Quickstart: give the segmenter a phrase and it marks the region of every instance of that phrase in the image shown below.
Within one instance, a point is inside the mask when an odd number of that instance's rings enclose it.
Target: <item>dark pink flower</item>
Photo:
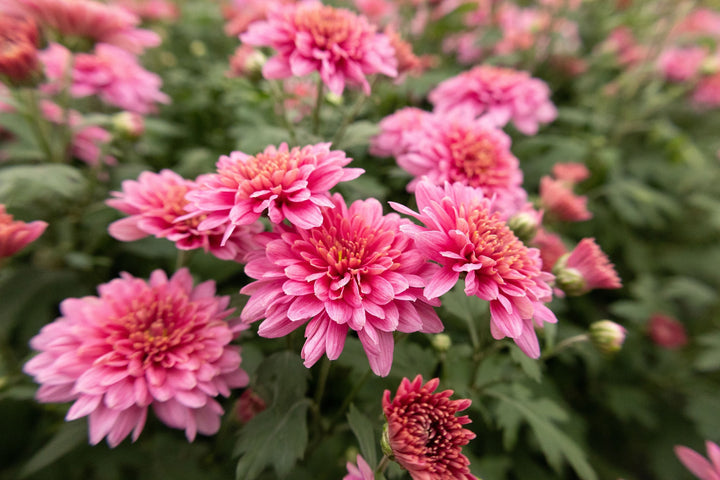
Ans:
[[[613,265],[605,254],[595,242],[594,238],[583,238],[571,253],[561,257],[553,268],[553,272],[556,276],[556,282],[559,288],[569,295],[581,295],[595,289],[616,289],[622,287],[622,283]]]
[[[386,439],[395,461],[408,471],[413,480],[478,480],[471,474],[467,457],[462,454],[462,447],[470,442],[476,435],[463,426],[472,422],[467,415],[457,417],[457,413],[469,407],[471,403],[470,399],[449,400],[454,391],[450,390],[434,393],[439,384],[439,379],[435,378],[423,384],[423,378],[419,375],[411,382],[404,377],[393,399],[389,390],[385,390],[382,401],[383,411],[387,420]]]
[[[185,208],[188,203],[185,194],[198,188],[198,183],[183,178],[174,172],[166,169],[158,173],[142,172],[137,180],[123,180],[121,192],[112,192],[113,198],[106,201],[108,205],[131,216],[111,223],[108,229],[111,236],[121,241],[134,241],[150,235],[160,238],[166,238],[175,243],[177,248],[183,250],[192,250],[200,248],[222,259],[243,262],[251,251],[260,246],[254,241],[254,236],[264,230],[259,221],[237,228],[221,247],[221,243],[226,227],[221,225],[209,230],[198,231],[198,224],[203,220],[202,216],[177,220],[188,213]]]
[[[379,122],[380,133],[371,139],[369,150],[371,154],[380,157],[396,157],[407,152],[412,145],[418,133],[422,131],[424,127],[432,116],[429,112],[413,107],[405,107],[386,117]]]
[[[539,124],[553,121],[557,115],[556,109],[550,100],[550,90],[543,80],[531,77],[527,72],[487,65],[481,65],[442,82],[427,96],[437,112],[442,113],[461,111],[476,116],[482,116],[498,127],[502,127],[511,121],[520,132],[529,135],[537,133]]]
[[[415,193],[419,214],[399,204],[391,202],[393,209],[417,218],[425,227],[409,223],[400,228],[415,240],[421,252],[442,267],[429,281],[425,290],[425,296],[430,299],[437,298],[451,289],[464,273],[466,296],[476,296],[490,302],[491,332],[495,340],[510,336],[529,357],[539,358],[540,350],[533,322],[540,328],[545,322],[556,323],[555,315],[543,304],[551,300],[552,291],[548,283],[554,279],[552,275],[541,270],[540,251],[526,247],[513,233],[494,208],[492,200],[483,196],[480,190],[457,183],[435,186],[427,182],[420,182]]]
[[[14,220],[12,215],[6,213],[6,209],[4,204],[0,204],[0,259],[12,256],[34,241],[43,234],[48,224],[39,220],[28,223],[18,220]]]
[[[332,196],[332,208],[322,208],[322,225],[312,228],[277,226],[277,232],[267,235],[265,254],[250,261],[244,269],[247,275],[258,280],[241,289],[241,293],[251,295],[242,313],[242,320],[249,323],[265,318],[258,330],[260,336],[273,338],[283,336],[304,325],[306,341],[301,354],[309,368],[325,353],[330,360],[336,360],[342,351],[348,330],[356,331],[368,357],[371,368],[377,375],[387,376],[393,363],[393,331],[437,333],[444,328],[432,306],[439,305],[439,301],[429,301],[421,294],[426,279],[436,267],[430,264],[400,228],[411,223],[395,214],[383,215],[381,204],[376,200],[356,201],[348,208],[340,195]]]
[[[706,441],[706,447],[709,460],[705,458],[695,451],[687,447],[678,445],[673,448],[678,458],[688,470],[700,480],[720,480],[720,447],[712,441]]]
[[[251,156],[239,151],[231,152],[230,156],[221,156],[217,164],[218,173],[205,177],[200,189],[194,190],[188,196],[196,215],[208,215],[199,225],[199,230],[210,230],[227,223],[225,237],[229,237],[237,226],[254,223],[266,209],[272,223],[280,223],[285,219],[300,228],[310,228],[322,224],[321,206],[334,206],[328,197],[328,191],[338,183],[358,178],[365,170],[354,168],[341,168],[352,161],[342,151],[330,150],[330,142],[289,149],[284,142],[279,148],[270,145],[261,153]]]
[[[43,328],[30,342],[32,348],[40,352],[23,369],[41,385],[35,397],[42,402],[74,402],[65,418],[69,421],[88,415],[90,444],[98,444],[105,436],[111,448],[116,446],[131,433],[134,442],[143,429],[150,404],[158,417],[170,427],[183,429],[191,442],[199,432],[208,436],[217,432],[223,410],[213,397],[230,395],[230,389],[248,385],[248,376],[240,367],[241,360],[239,347],[229,345],[242,326],[228,317],[232,312],[228,307],[229,297],[216,297],[214,282],[208,281],[195,287],[188,269],[181,269],[169,279],[163,271],[155,269],[148,282],[125,273],[119,278],[98,287],[99,297],[69,298],[59,305],[62,316]]]
[[[0,9],[0,80],[4,77],[14,83],[22,83],[30,79],[39,69],[38,53],[37,49],[38,35],[37,26],[33,20],[23,16],[3,13]]]
[[[236,403],[236,407],[235,410],[239,420],[243,423],[247,423],[258,414],[266,409],[266,402],[251,388],[247,388],[241,395]]]
[[[356,460],[357,466],[351,462],[347,462],[346,467],[348,471],[347,475],[343,477],[343,480],[375,480],[374,470],[368,464],[360,454],[358,454]]]
[[[556,180],[548,176],[541,177],[540,189],[541,205],[546,212],[558,220],[573,222],[584,221],[592,218],[592,214],[587,208],[587,197],[576,195],[567,181]]]
[[[241,40],[251,45],[273,47],[278,53],[263,66],[263,75],[269,79],[287,78],[293,76],[304,76],[316,71],[331,92],[341,95],[346,83],[361,87],[366,95],[370,95],[370,86],[365,76],[380,73],[392,77],[397,76],[395,52],[388,38],[376,32],[376,28],[370,24],[365,17],[359,16],[348,10],[325,6],[318,2],[310,1],[296,4],[278,6],[269,12],[267,21],[261,21],[251,24],[247,32],[241,35]]]
[[[658,67],[665,78],[674,82],[683,82],[693,79],[699,73],[703,63],[709,56],[706,48],[696,46],[683,48],[679,47],[673,47],[663,51],[658,59]]]
[[[684,325],[676,319],[670,316],[660,313],[654,313],[649,319],[647,325],[647,333],[655,344],[667,349],[674,350],[685,346],[688,342],[688,337]]]

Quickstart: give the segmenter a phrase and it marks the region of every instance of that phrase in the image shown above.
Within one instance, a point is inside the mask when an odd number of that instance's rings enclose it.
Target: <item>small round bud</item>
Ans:
[[[433,336],[432,341],[432,345],[434,349],[438,352],[443,353],[448,351],[452,345],[452,341],[449,335],[441,333]]]
[[[563,291],[567,296],[578,296],[588,292],[586,280],[578,269],[567,267],[567,260],[570,254],[565,254],[557,261],[552,270],[552,272],[555,276],[555,285]]]
[[[610,320],[601,320],[590,325],[589,332],[590,340],[596,348],[604,354],[612,354],[620,350],[625,339],[626,335],[626,329],[620,325]]]
[[[124,111],[113,115],[112,123],[115,133],[119,136],[131,139],[139,138],[145,132],[145,127],[144,118],[137,113]]]
[[[339,106],[343,104],[344,100],[342,96],[331,92],[329,92],[325,94],[325,99],[328,103],[332,105]]]
[[[515,235],[524,243],[531,241],[537,233],[539,226],[538,212],[533,211],[522,211],[513,215],[508,221],[508,225]]]

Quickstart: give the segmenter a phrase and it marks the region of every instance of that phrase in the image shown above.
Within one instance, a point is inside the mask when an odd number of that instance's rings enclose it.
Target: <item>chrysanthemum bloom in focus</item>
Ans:
[[[330,142],[289,149],[285,142],[278,148],[270,145],[261,153],[251,156],[239,151],[231,152],[230,156],[221,156],[217,164],[218,173],[206,176],[199,189],[192,191],[188,196],[196,215],[208,215],[197,227],[201,230],[208,230],[227,224],[224,242],[238,226],[254,223],[266,209],[270,220],[277,224],[286,219],[299,228],[312,228],[322,224],[321,206],[333,207],[327,192],[341,181],[353,180],[365,171],[355,168],[341,168],[352,161],[342,151],[330,150]]]
[[[699,480],[720,480],[720,447],[712,441],[706,441],[706,447],[709,460],[704,457],[695,451],[687,447],[678,445],[673,448],[678,458],[688,470],[694,474]]]
[[[674,350],[685,346],[688,342],[688,337],[684,325],[676,319],[668,315],[660,313],[654,313],[649,319],[647,325],[647,332],[653,342],[662,347],[670,350]]]
[[[548,283],[554,279],[552,275],[541,270],[540,251],[526,247],[513,233],[494,208],[492,200],[487,198],[477,189],[459,184],[435,186],[427,182],[420,182],[415,193],[419,214],[395,202],[390,203],[395,210],[413,216],[423,223],[424,227],[411,223],[400,228],[413,238],[424,255],[442,267],[427,284],[424,295],[431,300],[447,292],[459,281],[461,274],[465,273],[465,294],[490,301],[491,333],[495,339],[510,337],[530,357],[539,358],[540,350],[533,322],[540,328],[545,322],[556,323],[555,315],[543,304],[551,300],[552,291]]]
[[[369,150],[372,155],[379,157],[396,157],[408,151],[413,144],[418,133],[422,131],[424,127],[434,115],[423,110],[413,107],[405,107],[388,116],[381,120],[378,126],[380,130],[379,134],[371,138]]]
[[[568,182],[554,179],[549,176],[542,176],[540,184],[540,192],[541,206],[549,216],[561,221],[576,222],[588,220],[592,218],[592,214],[587,207],[587,197],[578,195],[573,192],[572,187]]]
[[[159,35],[152,31],[137,28],[141,19],[121,6],[108,5],[94,0],[16,0],[16,4],[10,8],[16,11],[29,15],[44,29],[49,29],[65,38],[74,37],[114,45],[135,54],[143,52],[146,47],[153,47],[159,45],[161,41]]]
[[[0,204],[0,259],[12,256],[34,241],[43,234],[48,224],[46,222],[38,220],[28,223],[18,220],[14,220],[12,215],[6,213],[6,208],[4,204]]]
[[[571,253],[565,255],[558,260],[553,269],[556,279],[556,285],[568,295],[575,296],[582,295],[594,289],[615,289],[623,287],[621,281],[607,255],[602,251],[593,238],[583,238]]]
[[[392,458],[408,471],[413,480],[434,480],[441,479],[478,480],[470,472],[468,459],[462,453],[462,447],[477,436],[463,426],[471,422],[468,416],[456,416],[457,412],[464,410],[470,406],[471,399],[449,400],[454,391],[450,390],[434,393],[439,384],[439,379],[435,378],[423,385],[423,378],[419,375],[411,382],[404,377],[393,399],[389,390],[384,391],[382,404],[387,423],[383,444],[384,450],[389,447]]]
[[[279,79],[294,76],[304,76],[317,71],[324,83],[333,94],[342,95],[346,83],[361,87],[366,96],[370,94],[370,85],[365,76],[380,73],[393,78],[397,75],[395,53],[388,37],[378,33],[365,17],[359,16],[348,10],[325,6],[318,2],[311,1],[279,6],[269,12],[267,21],[261,21],[251,24],[247,32],[239,36],[243,42],[251,45],[273,47],[278,53],[263,66],[263,76],[268,79]]]
[[[422,293],[425,282],[436,267],[428,262],[401,228],[411,223],[395,214],[383,215],[381,204],[376,200],[356,201],[348,208],[340,195],[336,193],[332,198],[333,208],[322,208],[322,226],[307,229],[278,226],[275,234],[265,234],[269,237],[264,256],[252,259],[245,267],[246,274],[258,280],[241,289],[241,293],[251,295],[240,317],[247,323],[263,319],[258,331],[260,336],[272,338],[283,336],[307,323],[302,357],[309,368],[325,353],[330,360],[336,360],[342,351],[348,330],[356,331],[375,375],[386,376],[391,368],[394,346],[393,331],[436,333],[444,328],[432,306],[438,306],[440,301],[428,301]]]
[[[496,196],[494,206],[509,215],[520,210],[526,202],[527,195],[522,186],[523,176],[517,159],[510,151],[511,140],[508,135],[484,120],[476,120],[460,115],[435,115],[425,122],[407,151],[397,157],[398,165],[416,177],[408,184],[408,191],[413,191],[420,180],[426,180],[436,185],[457,182],[480,189],[486,197]]]
[[[192,250],[201,248],[221,259],[243,262],[248,254],[259,246],[254,240],[254,236],[263,230],[263,226],[258,222],[236,228],[222,247],[221,242],[225,232],[225,226],[221,225],[209,230],[199,231],[198,224],[203,220],[202,216],[177,220],[188,213],[185,207],[188,203],[185,194],[198,188],[197,182],[185,179],[167,168],[159,173],[142,172],[137,180],[123,180],[121,192],[111,192],[114,198],[107,200],[106,204],[130,216],[112,223],[108,228],[110,235],[121,241],[133,241],[152,235],[158,238],[166,238],[174,243],[179,250]]]
[[[14,83],[22,83],[31,78],[38,69],[39,64],[37,51],[38,33],[34,20],[28,18],[7,14],[0,11],[0,79],[4,77]]]
[[[460,111],[483,117],[501,128],[511,121],[519,131],[527,135],[533,135],[537,133],[540,123],[549,123],[557,117],[557,111],[550,99],[550,90],[544,81],[531,77],[527,72],[499,67],[482,65],[444,81],[431,91],[428,97],[436,112],[445,113]]]
[[[125,273],[119,278],[98,287],[100,297],[69,298],[59,305],[62,316],[43,328],[30,342],[31,347],[40,352],[25,365],[24,370],[41,385],[35,397],[41,402],[74,402],[65,418],[69,421],[88,415],[90,444],[98,444],[105,436],[111,448],[116,446],[131,433],[134,442],[144,427],[149,405],[162,421],[171,427],[185,430],[186,437],[192,442],[198,432],[210,436],[218,431],[223,410],[214,397],[218,395],[228,396],[231,388],[247,386],[248,376],[240,367],[240,348],[229,344],[242,327],[235,319],[226,319],[232,312],[228,307],[229,297],[216,297],[214,282],[208,281],[195,287],[188,269],[181,269],[170,279],[160,270],[153,271],[149,283]]]
[[[351,462],[347,462],[346,467],[348,471],[347,475],[343,477],[343,480],[374,480],[375,478],[374,472],[372,468],[364,459],[359,453],[356,459],[357,466]]]

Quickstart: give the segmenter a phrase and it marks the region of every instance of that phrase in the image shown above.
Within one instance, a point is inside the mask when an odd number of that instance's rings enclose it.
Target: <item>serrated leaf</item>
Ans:
[[[513,361],[518,364],[526,375],[538,383],[542,381],[542,373],[539,362],[529,357],[518,348],[515,344],[510,344],[510,355]]]
[[[87,440],[87,424],[83,421],[68,422],[63,424],[53,438],[43,447],[32,456],[24,466],[19,474],[19,478],[24,478],[35,473],[56,461]]]
[[[349,409],[347,416],[350,427],[358,441],[361,453],[364,459],[373,467],[377,464],[376,436],[371,422],[369,418],[361,412],[352,404]]]

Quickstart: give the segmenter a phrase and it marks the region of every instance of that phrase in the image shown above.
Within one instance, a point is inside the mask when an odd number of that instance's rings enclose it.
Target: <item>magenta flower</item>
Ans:
[[[540,354],[539,344],[533,326],[533,321],[540,328],[545,322],[556,323],[555,315],[543,304],[551,300],[552,291],[548,283],[554,278],[551,274],[541,271],[540,251],[526,247],[513,233],[494,208],[492,200],[487,198],[477,189],[459,184],[435,186],[427,182],[420,182],[415,192],[419,213],[391,201],[391,206],[397,211],[413,216],[423,223],[424,227],[413,224],[402,225],[401,230],[415,240],[421,252],[442,267],[428,283],[424,293],[428,299],[437,298],[451,289],[465,273],[465,295],[476,296],[490,302],[491,332],[495,340],[510,336],[529,357],[538,358]]]
[[[615,289],[623,287],[621,281],[612,264],[606,255],[595,242],[594,238],[583,238],[572,252],[560,258],[553,269],[556,276],[557,285],[569,295],[581,295],[595,289]]]
[[[380,73],[394,78],[397,74],[395,53],[387,36],[377,33],[375,27],[364,17],[347,10],[323,5],[319,2],[309,1],[296,4],[279,5],[269,11],[267,21],[259,21],[251,24],[247,32],[240,36],[241,41],[250,45],[273,47],[278,53],[263,66],[263,76],[268,79],[279,79],[294,76],[304,76],[316,71],[331,92],[341,95],[347,83],[354,86],[360,86],[366,95],[370,95],[370,86],[365,76]]]
[[[111,192],[114,198],[107,200],[106,204],[131,216],[113,222],[108,229],[111,236],[121,241],[134,241],[150,235],[175,242],[177,248],[181,250],[192,250],[200,248],[222,259],[243,262],[251,251],[260,247],[253,237],[263,230],[262,223],[256,222],[236,228],[225,243],[221,245],[226,226],[221,225],[212,229],[200,231],[197,226],[203,220],[202,216],[178,220],[188,214],[185,208],[188,203],[185,194],[198,188],[198,183],[184,179],[173,171],[165,169],[158,173],[142,172],[137,180],[123,180],[121,192]]]
[[[333,207],[327,192],[339,182],[357,178],[364,170],[356,168],[342,168],[353,160],[346,157],[344,152],[330,149],[330,142],[289,149],[284,142],[279,148],[270,145],[261,153],[251,156],[239,151],[232,152],[229,156],[221,156],[217,164],[218,173],[206,177],[200,188],[188,194],[195,215],[208,215],[199,225],[199,230],[208,230],[227,224],[225,234],[227,240],[237,226],[253,224],[266,209],[272,223],[281,223],[285,218],[301,229],[319,226],[322,222],[321,206]]]
[[[217,432],[223,410],[214,397],[218,395],[229,396],[230,389],[247,385],[249,376],[240,367],[240,348],[229,344],[243,326],[228,317],[232,312],[228,307],[229,297],[215,297],[214,282],[209,281],[194,287],[190,273],[182,268],[170,280],[162,270],[154,270],[148,282],[125,273],[119,278],[98,287],[99,297],[69,298],[59,305],[62,316],[45,326],[29,344],[40,353],[29,361],[23,369],[41,385],[36,395],[39,402],[74,402],[65,418],[69,421],[88,415],[90,444],[97,444],[106,436],[110,447],[115,447],[131,433],[134,442],[143,429],[150,404],[158,417],[170,427],[183,429],[191,442],[199,432],[208,436]]]
[[[539,124],[552,122],[557,116],[557,110],[550,100],[550,90],[543,80],[531,77],[527,72],[493,66],[481,65],[442,82],[427,96],[437,112],[444,113],[459,111],[486,118],[496,126],[503,127],[511,120],[519,131],[527,135],[537,134]]]
[[[28,223],[18,220],[14,220],[12,215],[6,213],[6,208],[4,204],[0,204],[0,259],[12,256],[34,241],[43,234],[48,224],[39,220]]]
[[[424,127],[432,116],[432,114],[423,110],[413,107],[405,107],[386,117],[379,123],[380,133],[371,139],[369,150],[372,155],[380,157],[396,157],[408,151],[413,144],[418,133],[422,131]]]
[[[468,416],[456,416],[457,412],[464,410],[470,406],[471,399],[451,400],[452,389],[434,393],[439,384],[439,379],[435,378],[424,384],[421,376],[417,375],[413,381],[403,378],[394,399],[389,390],[385,390],[382,401],[383,410],[387,421],[387,430],[384,435],[395,461],[408,471],[413,480],[434,480],[439,479],[478,480],[470,471],[468,458],[462,454],[462,447],[470,442],[476,435],[463,426],[471,422]]]
[[[709,460],[703,457],[695,451],[687,447],[678,445],[674,447],[675,453],[684,466],[698,478],[701,480],[720,480],[720,447],[712,441],[706,441],[706,447]]]
[[[373,470],[360,454],[358,454],[356,459],[357,465],[356,465],[351,462],[347,462],[346,467],[348,471],[347,475],[343,477],[343,480],[374,480],[375,478],[374,472]]]
[[[251,296],[240,317],[247,323],[264,318],[258,330],[260,336],[273,338],[283,336],[307,323],[302,357],[309,368],[325,353],[330,360],[336,360],[342,351],[348,330],[356,331],[368,357],[371,368],[377,375],[387,376],[393,363],[393,331],[435,333],[444,329],[432,306],[440,303],[427,300],[421,293],[426,281],[436,267],[428,263],[409,237],[402,233],[401,228],[411,223],[395,214],[383,215],[381,204],[376,200],[356,201],[348,208],[340,195],[336,193],[331,199],[334,208],[323,208],[321,226],[310,228],[277,226],[277,232],[269,235],[265,255],[249,261],[245,269],[247,275],[258,280],[243,288],[240,292]]]

